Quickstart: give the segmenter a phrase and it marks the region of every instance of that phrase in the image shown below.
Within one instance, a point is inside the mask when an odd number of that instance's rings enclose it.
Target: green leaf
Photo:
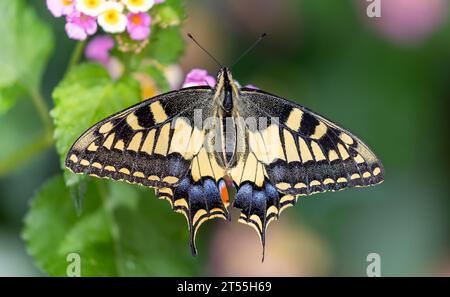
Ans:
[[[71,203],[69,190],[65,187],[63,177],[55,177],[48,181],[32,199],[30,210],[26,216],[23,236],[29,252],[35,259],[38,266],[50,276],[65,276],[68,263],[66,259],[68,254],[75,253],[80,255],[81,276],[174,276],[199,274],[199,260],[190,255],[187,243],[187,233],[183,216],[173,214],[166,202],[157,199],[148,191],[141,191],[135,186],[117,182],[108,182],[97,180],[89,182],[86,191],[85,211],[78,217]]]
[[[147,51],[148,55],[163,64],[171,64],[177,61],[183,52],[184,48],[184,41],[181,35],[178,27],[171,27],[163,29],[153,26],[151,27],[153,32],[150,37],[149,45],[147,47]]]
[[[66,155],[71,146],[74,142],[84,131],[97,122],[110,115],[134,104],[141,99],[139,83],[129,76],[123,78],[117,81],[112,81],[106,70],[98,64],[84,63],[73,68],[54,90],[53,95],[55,106],[51,112],[55,125],[55,137],[57,150],[60,156],[62,167]]]
[[[0,23],[0,36],[2,36],[0,55],[0,114],[9,109],[14,103],[24,92],[38,89],[44,69],[50,54],[53,48],[53,38],[52,33],[48,25],[40,20],[33,9],[22,0],[14,1],[0,1],[0,11],[2,11],[2,20]]]

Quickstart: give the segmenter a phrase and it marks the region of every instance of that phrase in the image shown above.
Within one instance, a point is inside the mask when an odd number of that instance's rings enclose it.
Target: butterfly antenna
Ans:
[[[267,34],[266,33],[262,33],[254,43],[245,51],[237,58],[230,68],[231,68],[235,65],[245,56],[262,41],[263,38],[267,36]]]
[[[208,51],[202,46],[199,43],[192,35],[191,33],[188,33],[187,36],[201,49],[213,60],[215,61],[217,65],[221,68],[223,68],[223,65]]]

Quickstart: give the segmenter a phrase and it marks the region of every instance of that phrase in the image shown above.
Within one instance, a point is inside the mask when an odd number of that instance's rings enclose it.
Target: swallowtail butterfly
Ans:
[[[383,181],[384,171],[382,165],[373,152],[356,136],[327,119],[298,104],[259,90],[239,87],[227,68],[222,68],[218,74],[217,83],[214,87],[202,86],[185,88],[160,95],[140,103],[100,121],[81,135],[68,152],[65,164],[73,172],[135,183],[156,189],[157,196],[168,201],[173,210],[183,214],[187,219],[192,253],[196,254],[195,239],[197,231],[202,223],[213,218],[231,219],[228,210],[230,203],[227,185],[232,184],[236,190],[233,206],[241,210],[239,221],[256,229],[264,248],[266,230],[270,222],[278,218],[283,210],[296,204],[297,197],[327,191],[335,191],[350,187],[359,187],[377,184]]]

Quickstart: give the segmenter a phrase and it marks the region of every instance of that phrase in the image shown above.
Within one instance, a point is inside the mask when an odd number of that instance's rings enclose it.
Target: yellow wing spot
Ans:
[[[257,168],[256,172],[255,183],[258,187],[262,187],[264,182],[264,171],[263,166],[262,164],[258,162]]]
[[[339,137],[344,143],[348,145],[352,145],[354,142],[352,138],[347,134],[343,132],[341,132],[339,136]]]
[[[121,173],[128,175],[130,175],[130,173],[129,169],[125,168],[122,168],[118,171]]]
[[[81,165],[85,166],[89,166],[90,164],[90,162],[88,160],[82,159],[80,162]]]
[[[280,204],[281,204],[285,202],[290,202],[294,200],[295,198],[294,196],[290,195],[284,195],[280,200]],[[280,208],[280,212],[281,214],[281,210]]]
[[[141,132],[139,132],[134,135],[127,148],[127,150],[133,151],[137,152],[138,151],[142,140],[142,137],[143,133]]]
[[[291,188],[291,185],[289,183],[283,182],[279,182],[281,183],[277,183],[276,186],[278,189],[282,190],[286,190],[290,188]]]
[[[145,174],[144,176],[143,172],[141,172],[137,171],[133,173],[133,175],[134,177],[145,178]]]
[[[188,209],[189,207],[187,201],[183,198],[179,199],[178,199],[174,202],[174,206],[179,207],[184,207]]]
[[[92,173],[90,173],[89,176],[94,176],[92,177],[100,178],[100,176],[96,174]]]
[[[79,162],[78,161],[78,157],[74,154],[72,154],[69,159],[70,160],[75,163]]]
[[[155,175],[152,175],[148,177],[148,180],[153,181],[160,181],[160,178],[159,177]]]
[[[107,138],[103,144],[103,146],[109,150],[110,150],[115,137],[115,133],[111,133]]]
[[[254,221],[258,226],[259,228],[259,230],[263,230],[262,224],[261,220],[258,215],[254,214],[250,216],[250,220]]]
[[[345,160],[349,158],[350,157],[347,151],[342,144],[339,143],[337,146],[342,159]]]
[[[100,163],[96,162],[95,161],[92,165],[92,167],[99,168],[97,169],[102,169],[102,165]]]
[[[309,149],[305,141],[302,137],[299,137],[300,154],[301,154],[302,163],[305,163],[309,161],[313,161],[313,158]]]
[[[104,134],[110,132],[113,128],[113,124],[110,122],[108,122],[104,124],[98,129],[99,133]]]
[[[258,163],[256,158],[252,152],[251,154],[249,154],[245,163],[245,165],[241,179],[241,181],[251,181],[253,182],[255,180],[257,168]]]
[[[139,125],[138,118],[134,113],[130,113],[126,118],[126,121],[129,126],[134,130],[142,130],[145,128]]]
[[[365,162],[361,155],[359,154],[355,157],[354,156],[355,163],[356,161],[359,165],[360,164]]]
[[[363,178],[369,178],[371,176],[370,172],[367,171],[363,173]]]
[[[303,188],[307,188],[306,184],[302,183],[299,183],[295,184],[294,188],[300,189]]]
[[[156,154],[166,155],[168,150],[169,142],[170,123],[167,123],[161,128],[157,143],[156,144],[154,152]]]
[[[173,196],[173,190],[170,188],[166,187],[164,188],[160,188],[158,191],[159,195],[161,193],[166,194],[172,196]]]
[[[376,167],[373,171],[373,175],[376,176],[380,174],[381,173],[381,169],[378,167]]]
[[[314,156],[317,162],[318,161],[326,160],[326,159],[321,149],[317,143],[318,142],[312,141],[311,142],[311,146]]]
[[[310,182],[310,186],[320,186],[321,185],[320,181],[316,180],[314,180]]]
[[[345,178],[343,177],[342,177],[341,177],[337,179],[337,182],[340,183],[345,183],[349,181]]]
[[[321,138],[325,135],[327,131],[327,127],[323,122],[319,122],[319,123],[315,128],[314,134],[311,135],[311,138],[317,140]]]
[[[278,210],[276,206],[273,205],[269,207],[267,211],[266,216],[267,218],[270,214],[274,213],[277,214],[278,212]]]
[[[207,214],[207,211],[204,209],[199,209],[194,215],[193,219],[192,224],[195,225],[199,218],[205,214]]]
[[[90,151],[95,151],[93,152],[97,151],[98,147],[95,143],[96,142],[92,142],[88,147],[87,150]]]
[[[283,128],[283,132],[285,143],[286,154],[287,162],[292,162],[296,161],[300,162],[300,157],[293,136],[288,130],[284,129]]]
[[[323,183],[324,185],[336,183],[335,182],[334,180],[330,178],[326,178]]]
[[[167,176],[165,177],[164,177],[162,181],[170,184],[173,184],[179,181],[179,179],[177,177],[173,176]]]
[[[329,151],[329,155],[328,159],[331,161],[333,161],[339,159],[339,158],[335,150],[331,150]]]
[[[153,147],[155,138],[156,129],[152,129],[147,135],[142,146],[141,150],[142,152],[146,152],[148,154],[152,154]]]
[[[197,158],[198,158],[198,163],[200,164],[200,168],[199,166],[201,176],[204,177],[208,176],[210,177],[214,177],[214,174],[212,169],[210,165],[209,158],[205,148],[204,148],[200,150],[200,151]]]
[[[360,178],[360,175],[356,173],[355,173],[351,175],[350,179],[352,180]]]
[[[261,157],[258,158],[267,164],[268,163],[267,158],[269,153],[266,149],[263,139],[260,133],[256,130],[254,134],[252,131],[248,131],[248,140],[249,146],[252,152]]]
[[[273,160],[278,159],[286,160],[284,154],[283,147],[280,139],[280,135],[279,126],[275,124],[271,124],[270,126],[265,129],[261,132],[261,136],[265,145],[265,156],[267,157],[266,162],[271,163]]]
[[[194,158],[192,162],[191,173],[192,177],[194,181],[197,181],[201,179],[201,176],[199,168],[198,161],[197,157],[195,158]]]
[[[150,108],[153,115],[154,119],[157,124],[162,122],[168,119],[168,117],[163,107],[160,102],[161,101],[156,101],[150,105]]]
[[[122,140],[118,140],[115,145],[114,148],[119,150],[123,151],[125,146],[124,143],[124,141]]]
[[[201,130],[200,130],[195,127],[193,128],[192,134],[190,138],[189,143],[186,150],[183,155],[183,158],[188,160],[190,159],[199,152],[205,141],[205,133]]]
[[[285,124],[291,129],[295,131],[297,131],[300,129],[301,121],[303,116],[303,112],[299,109],[298,108],[294,108],[290,113],[288,118]]]
[[[115,167],[108,165],[109,166],[105,166],[104,169],[111,172],[115,172],[116,171]]]
[[[188,146],[192,131],[192,127],[187,123],[185,119],[181,118],[178,118],[175,123],[173,135],[171,141],[171,143],[169,153],[176,152],[181,153],[179,154],[184,154],[187,147]]]

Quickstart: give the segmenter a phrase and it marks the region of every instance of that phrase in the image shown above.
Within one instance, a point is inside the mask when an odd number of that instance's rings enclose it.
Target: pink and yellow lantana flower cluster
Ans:
[[[148,12],[154,5],[165,1],[163,0],[47,0],[47,6],[51,13],[56,17],[65,17],[66,21],[65,29],[70,39],[85,40],[87,37],[96,33],[98,25],[107,33],[122,33],[127,31],[131,39],[136,40],[146,40],[150,33],[151,18]]]

